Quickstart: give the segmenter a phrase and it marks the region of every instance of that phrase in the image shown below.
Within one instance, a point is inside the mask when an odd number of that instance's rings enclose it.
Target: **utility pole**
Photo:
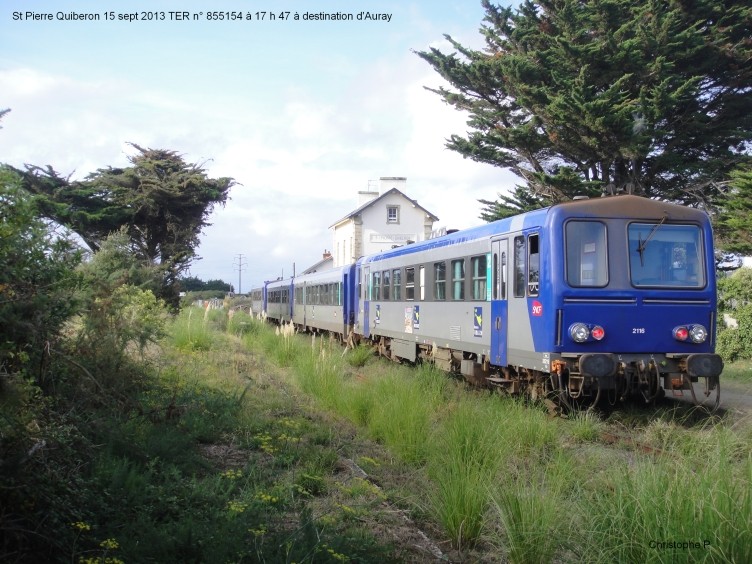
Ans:
[[[241,286],[242,278],[242,272],[245,266],[247,266],[247,262],[243,261],[244,254],[238,254],[236,258],[238,263],[234,267],[238,272],[238,289],[237,294],[242,294],[242,284]]]

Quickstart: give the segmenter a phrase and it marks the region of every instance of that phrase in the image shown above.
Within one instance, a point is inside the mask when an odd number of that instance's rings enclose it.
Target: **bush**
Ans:
[[[752,341],[749,337],[752,333],[752,304],[747,304],[734,310],[733,315],[739,326],[724,328],[717,334],[716,352],[722,356],[725,361],[730,362],[740,359],[748,359],[752,358]]]
[[[49,349],[55,344],[64,323],[80,306],[78,298],[79,279],[72,270],[81,262],[82,253],[71,241],[49,231],[47,225],[37,217],[34,203],[30,196],[20,188],[20,179],[6,168],[0,166],[0,372],[14,373],[22,370],[33,371],[38,383],[44,385],[49,364]]]

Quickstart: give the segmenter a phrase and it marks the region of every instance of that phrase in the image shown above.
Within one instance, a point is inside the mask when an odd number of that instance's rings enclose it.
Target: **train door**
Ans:
[[[508,311],[507,293],[508,289],[508,274],[509,240],[505,238],[492,241],[493,280],[491,310],[492,325],[491,336],[491,361],[493,365],[503,366],[507,365]]]
[[[341,286],[339,300],[340,310],[343,314],[342,318],[343,326],[342,336],[346,338],[349,332],[349,326],[351,317],[350,288],[350,274],[346,269],[343,273],[343,281]]]
[[[363,336],[367,338],[370,337],[370,319],[369,315],[370,293],[371,284],[370,277],[370,266],[366,266],[362,269],[361,290],[362,294],[361,297],[363,301]]]

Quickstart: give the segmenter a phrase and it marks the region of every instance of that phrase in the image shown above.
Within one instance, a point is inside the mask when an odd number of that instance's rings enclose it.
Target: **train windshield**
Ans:
[[[654,223],[633,223],[628,226],[630,272],[632,284],[637,287],[646,286],[652,287],[661,286],[700,288],[705,286],[705,273],[703,267],[701,229],[695,225],[669,225],[661,221]]]
[[[566,246],[566,263],[567,281],[570,286],[581,287],[605,287],[608,283],[608,268],[607,235],[606,224],[596,221],[571,220],[565,226]]]

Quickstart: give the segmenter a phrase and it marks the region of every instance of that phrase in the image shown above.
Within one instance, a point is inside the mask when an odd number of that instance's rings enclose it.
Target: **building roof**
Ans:
[[[301,275],[317,272],[324,270],[328,270],[333,268],[333,257],[331,255],[323,257],[323,259],[311,266],[302,272]]]
[[[398,194],[415,206],[420,209],[434,221],[438,221],[439,218],[418,204],[417,200],[412,200],[399,190],[396,188],[392,188],[374,199],[367,202],[351,212],[331,225],[330,228],[334,227],[362,213],[367,208],[372,206],[389,195],[394,194]]]

